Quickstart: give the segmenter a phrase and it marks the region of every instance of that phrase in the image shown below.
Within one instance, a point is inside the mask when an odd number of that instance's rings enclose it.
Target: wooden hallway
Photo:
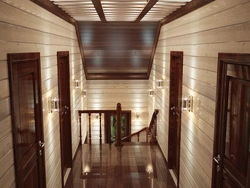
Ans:
[[[91,144],[93,145],[85,144],[81,145],[78,150],[75,157],[72,170],[69,175],[68,182],[67,180],[65,188],[176,188],[175,184],[167,168],[166,162],[158,146],[156,145],[150,145],[142,143],[136,143],[134,144],[130,143],[125,145],[122,147],[115,147],[114,145],[104,144],[101,145],[97,144]]]

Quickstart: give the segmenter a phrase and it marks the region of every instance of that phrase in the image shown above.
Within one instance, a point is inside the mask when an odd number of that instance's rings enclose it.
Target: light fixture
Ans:
[[[59,99],[57,97],[51,98],[53,97],[48,97],[48,101],[49,111],[51,113],[55,111],[59,111]]]
[[[185,97],[183,99],[183,109],[182,107],[183,111],[187,111],[188,105],[188,99],[189,98]]]
[[[183,100],[183,111],[186,111],[193,112],[193,96],[188,96],[190,97],[184,97]]]
[[[158,80],[157,82],[157,86],[158,88],[162,88],[163,86],[163,80]]]
[[[95,114],[96,118],[97,120],[99,116],[99,114],[98,113]]]
[[[86,97],[87,95],[87,94],[86,90],[83,90],[82,93],[83,97]]]
[[[139,112],[136,112],[136,118],[139,119]]]
[[[154,94],[154,91],[153,90],[149,90],[149,95],[151,98]]]
[[[74,80],[74,82],[75,88],[79,89],[80,87],[80,85],[79,80]]]

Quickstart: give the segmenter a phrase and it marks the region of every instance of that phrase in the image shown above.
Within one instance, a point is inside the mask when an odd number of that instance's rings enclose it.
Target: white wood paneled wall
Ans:
[[[155,89],[154,85],[158,79],[164,79],[165,84],[164,89],[156,89],[154,98],[149,98],[149,114],[151,109],[158,108],[160,109],[158,132],[158,138],[159,144],[167,160],[168,148],[167,146],[168,136],[169,91],[168,93],[170,51],[184,51],[183,80],[183,97],[191,95],[194,97],[194,109],[193,113],[185,111],[182,114],[181,137],[180,177],[180,188],[200,188],[211,187],[212,171],[213,145],[216,95],[217,69],[217,58],[219,52],[236,53],[250,53],[250,37],[249,33],[250,25],[250,0],[217,0],[183,17],[163,26],[161,32],[155,56],[152,70],[149,82],[149,87]]]
[[[45,143],[46,183],[48,188],[61,187],[62,183],[61,178],[61,172],[59,118],[58,112],[48,113],[48,96],[54,97],[58,96],[57,57],[57,51],[69,51],[70,55],[71,98],[72,138],[72,145],[73,155],[75,154],[79,141],[79,131],[77,110],[86,108],[86,98],[83,98],[79,89],[74,89],[74,79],[81,79],[81,87],[83,90],[86,86],[86,81],[83,68],[74,26],[66,22],[31,2],[26,0],[2,0],[0,3],[0,81],[1,88],[0,93],[0,182],[0,187],[15,187],[15,183],[13,149],[11,127],[10,101],[8,79],[7,53],[36,52],[40,52],[41,60],[41,68],[43,108],[44,137]]]
[[[139,130],[144,127],[148,126],[148,84],[148,80],[87,80],[87,106],[88,110],[116,110],[117,103],[121,103],[122,110],[131,110],[131,133]],[[136,118],[136,112],[139,112],[139,119]]]

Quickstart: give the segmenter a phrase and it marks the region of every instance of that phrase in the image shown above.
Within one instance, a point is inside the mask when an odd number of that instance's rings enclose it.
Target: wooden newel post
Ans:
[[[91,142],[91,113],[88,113],[89,119],[89,133],[88,131],[89,138],[89,142]]]
[[[81,113],[82,112],[78,111],[79,121],[80,135],[79,133],[80,141],[80,146],[82,143],[82,136],[81,123]]]
[[[117,117],[116,132],[116,142],[115,146],[122,146],[121,139],[121,104],[119,103],[117,103]]]

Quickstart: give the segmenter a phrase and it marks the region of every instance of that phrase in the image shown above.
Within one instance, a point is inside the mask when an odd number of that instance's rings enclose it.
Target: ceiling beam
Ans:
[[[135,22],[137,22],[141,21],[141,20],[150,10],[157,2],[159,0],[149,0],[149,1],[141,12],[136,19]]]
[[[101,0],[92,0],[92,2],[98,14],[101,21],[106,22],[106,20],[103,9],[101,2]]]

